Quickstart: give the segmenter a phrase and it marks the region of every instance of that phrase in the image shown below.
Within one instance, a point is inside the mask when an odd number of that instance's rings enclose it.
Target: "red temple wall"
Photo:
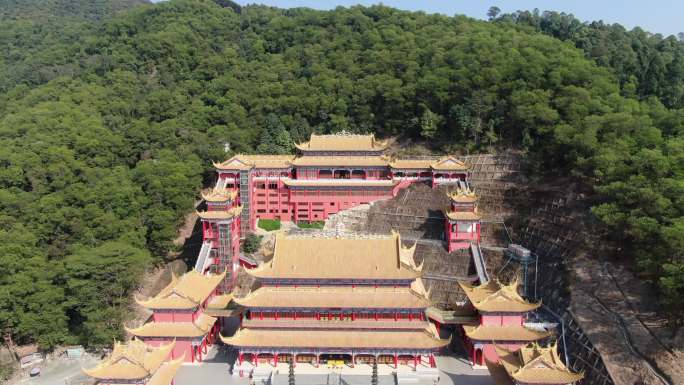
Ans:
[[[175,359],[180,357],[185,353],[184,362],[192,362],[191,343],[190,339],[177,339],[174,347],[172,350],[170,359]],[[156,347],[169,344],[174,339],[145,339],[144,342],[149,345]]]
[[[523,318],[521,314],[515,315],[493,315],[490,314],[486,315],[481,315],[481,324],[484,325],[499,326],[514,325],[518,325],[522,324]]]
[[[169,322],[173,323],[184,322],[193,322],[193,313],[189,312],[185,313],[177,312],[153,312],[153,318],[154,322]]]

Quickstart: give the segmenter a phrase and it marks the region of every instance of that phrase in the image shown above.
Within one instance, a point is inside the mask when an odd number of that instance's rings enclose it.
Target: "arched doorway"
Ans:
[[[480,347],[476,347],[474,350],[474,365],[482,365],[484,364],[483,359],[483,352],[481,348]]]
[[[329,367],[334,368],[338,368],[345,365],[352,365],[352,354],[332,353],[327,354],[320,354],[320,363]]]

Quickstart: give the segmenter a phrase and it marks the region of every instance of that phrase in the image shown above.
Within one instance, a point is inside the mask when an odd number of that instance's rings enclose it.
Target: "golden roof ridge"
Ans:
[[[138,339],[134,338],[126,344],[119,343],[115,340],[112,352],[108,357],[100,362],[93,368],[81,368],[82,372],[91,377],[101,379],[142,379],[147,378],[152,375],[163,363],[171,352],[176,343],[175,339],[168,344],[157,347],[150,346]]]
[[[476,286],[468,282],[460,281],[458,282],[473,306],[479,311],[490,312],[526,312],[534,310],[541,306],[542,302],[531,302],[523,298],[518,292],[519,283],[517,278],[507,285],[502,284],[498,279],[491,280],[484,284]]]
[[[190,270],[178,279],[172,271],[172,282],[156,295],[146,299],[141,299],[136,296],[134,298],[137,303],[144,307],[152,309],[187,309],[194,308],[200,305],[205,299],[209,297],[218,285],[226,276],[227,270],[219,274],[202,274],[194,270]]]
[[[242,213],[243,205],[239,205],[230,208],[227,210],[203,211],[196,211],[198,216],[203,219],[228,219],[233,218],[238,216]]]

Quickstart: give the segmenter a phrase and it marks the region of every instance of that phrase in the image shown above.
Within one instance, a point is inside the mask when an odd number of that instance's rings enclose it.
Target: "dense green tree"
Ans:
[[[150,259],[149,253],[130,245],[128,240],[107,241],[96,248],[86,247],[76,248],[73,254],[66,257],[64,261],[65,269],[65,292],[68,298],[67,307],[73,326],[77,330],[82,342],[91,345],[108,345],[113,338],[122,339],[122,325],[127,316],[131,291],[136,288]]]
[[[291,153],[295,142],[305,141],[312,132],[371,132],[426,142],[433,152],[478,151],[494,144],[522,149],[533,173],[571,176],[591,193],[604,240],[662,289],[662,303],[677,320],[684,288],[681,229],[684,203],[684,112],[682,106],[684,66],[680,41],[614,25],[584,24],[565,14],[530,12],[496,16],[493,22],[401,11],[382,6],[342,8],[326,11],[249,6],[238,8],[225,1],[177,0],[96,15],[36,11],[35,17],[0,16],[0,176],[0,231],[4,242],[0,249],[0,327],[21,342],[37,341],[47,348],[66,341],[101,345],[120,335],[132,291],[143,269],[168,257],[182,216],[193,208],[199,188],[213,177],[211,163],[235,152]]]

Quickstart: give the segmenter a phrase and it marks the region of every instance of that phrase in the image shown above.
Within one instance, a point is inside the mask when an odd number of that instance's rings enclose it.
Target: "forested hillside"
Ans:
[[[44,22],[50,19],[59,19],[68,18],[77,19],[96,20],[110,17],[119,12],[141,4],[150,4],[150,0],[0,0],[0,18],[4,21],[21,19],[30,20],[34,20]]]
[[[50,24],[0,23],[0,147],[0,327],[18,342],[37,341],[46,348],[61,343],[107,344],[121,334],[130,295],[144,268],[167,257],[181,216],[190,210],[199,188],[211,178],[211,161],[227,158],[226,143],[233,152],[286,152],[312,132],[372,132],[430,142],[435,152],[461,152],[511,146],[525,150],[532,176],[569,177],[597,192],[595,214],[604,224],[606,237],[620,246],[616,254],[627,260],[638,259],[640,268],[662,288],[664,305],[674,316],[684,290],[682,251],[684,244],[684,112],[660,94],[626,86],[614,68],[601,67],[575,46],[511,21],[482,22],[466,18],[405,12],[382,6],[320,11],[249,6],[237,11],[212,1],[180,0],[138,7],[104,20]]]
[[[530,26],[535,30],[565,41],[569,41],[584,51],[586,56],[595,60],[597,64],[612,69],[626,95],[635,94],[642,98],[656,96],[668,107],[680,108],[684,106],[684,32],[680,32],[678,37],[650,33],[637,27],[629,31],[619,24],[607,24],[600,22],[583,23],[570,14],[547,11],[542,13],[535,10],[502,15],[494,18],[496,22],[513,23]]]

